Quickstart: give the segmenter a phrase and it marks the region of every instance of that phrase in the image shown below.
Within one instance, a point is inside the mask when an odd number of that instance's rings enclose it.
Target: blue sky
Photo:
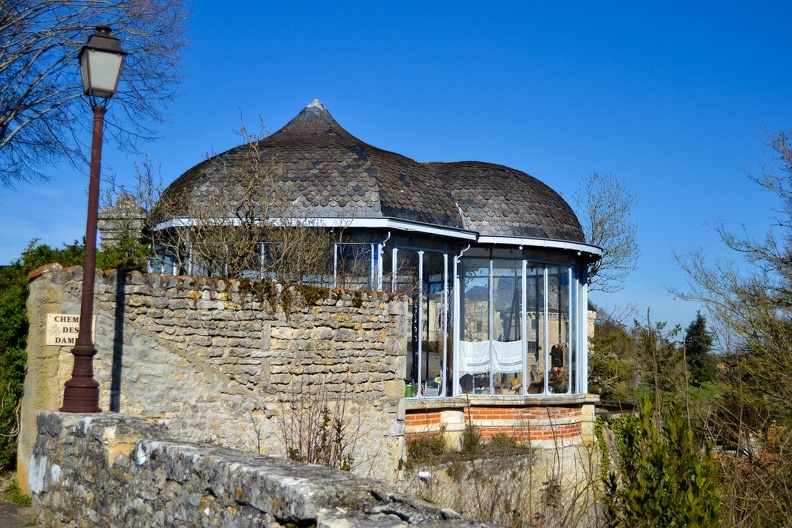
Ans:
[[[785,2],[565,2],[295,2],[195,0],[189,29],[192,46],[184,53],[182,95],[169,109],[169,122],[158,126],[160,140],[142,146],[168,183],[210,153],[223,151],[242,142],[236,133],[242,121],[254,129],[261,117],[270,132],[277,130],[314,98],[322,100],[339,123],[363,141],[423,161],[479,160],[510,165],[542,179],[571,202],[583,176],[593,171],[610,172],[623,179],[638,198],[635,214],[642,256],[621,294],[594,296],[594,301],[610,309],[634,304],[642,315],[651,307],[653,320],[688,325],[698,307],[672,299],[666,287],[685,288],[685,278],[673,263],[672,254],[702,247],[713,259],[728,256],[710,225],[722,220],[731,228],[762,236],[774,198],[756,189],[745,176],[769,161],[764,132],[792,128],[792,63],[788,35],[792,22],[792,4]],[[14,260],[33,237],[56,246],[84,235],[87,176],[69,167],[53,167],[49,181],[0,190],[0,264]],[[120,181],[132,182],[133,163],[142,159],[105,149],[106,173],[114,172]]]

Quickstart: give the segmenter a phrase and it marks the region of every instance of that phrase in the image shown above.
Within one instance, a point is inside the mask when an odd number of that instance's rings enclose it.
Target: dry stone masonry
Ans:
[[[100,385],[100,405],[103,409],[160,421],[181,440],[207,443],[266,454],[284,454],[283,421],[299,404],[344,401],[343,416],[355,472],[395,481],[398,462],[403,456],[405,355],[398,341],[408,334],[406,303],[400,296],[381,293],[292,288],[285,290],[279,285],[246,281],[133,273],[98,273],[96,279],[95,372]],[[70,377],[71,361],[70,347],[45,345],[46,313],[79,314],[81,268],[64,269],[56,263],[36,271],[31,277],[29,301],[30,327],[28,371],[23,402],[23,421],[20,439],[21,479],[36,437],[35,415],[38,410],[55,410],[60,407],[64,382]]]
[[[353,476],[349,473],[320,466],[299,464],[287,459],[242,453],[224,448],[170,440],[169,433],[163,426],[113,413],[86,415],[44,412],[38,418],[38,438],[33,452],[30,483],[35,499],[38,527],[114,526],[118,528],[147,526],[170,527],[199,526],[245,527],[315,526],[329,528],[433,526],[462,527],[485,526],[481,523],[461,519],[454,512],[394,493],[377,481]]]

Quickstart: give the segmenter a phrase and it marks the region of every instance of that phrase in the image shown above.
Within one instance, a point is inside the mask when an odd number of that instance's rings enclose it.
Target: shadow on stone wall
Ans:
[[[116,280],[115,306],[114,317],[113,348],[111,376],[110,399],[110,406],[109,410],[113,412],[121,412],[120,404],[121,398],[122,371],[124,344],[124,323],[126,288],[126,273],[116,273]]]

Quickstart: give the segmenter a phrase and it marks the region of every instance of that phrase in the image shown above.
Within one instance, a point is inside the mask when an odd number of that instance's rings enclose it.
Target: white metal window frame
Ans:
[[[521,393],[515,396],[530,397],[584,393],[588,391],[587,377],[588,366],[587,327],[587,285],[580,275],[581,266],[552,262],[540,262],[523,257],[521,272],[521,338],[523,361]],[[568,339],[569,345],[565,354],[568,367],[567,378],[567,390],[563,393],[551,392],[549,382],[551,368],[550,361],[550,311],[549,288],[550,268],[566,269],[568,281],[567,302]],[[543,287],[542,317],[543,325],[543,361],[544,365],[543,390],[538,394],[528,394],[529,379],[527,343],[527,269],[529,264],[541,266]],[[455,354],[460,350],[462,321],[461,322],[462,285],[460,270],[467,247],[453,259],[453,341]],[[494,285],[494,260],[508,260],[490,255],[489,260],[488,293],[489,297],[488,315],[488,339],[492,341],[494,309],[493,305]],[[453,365],[452,396],[462,396],[460,383],[459,360],[454,360]],[[490,368],[488,395],[494,386],[492,368]],[[560,304],[558,309],[559,327],[561,323]],[[480,254],[470,258],[484,259]],[[560,288],[560,274],[558,274]]]

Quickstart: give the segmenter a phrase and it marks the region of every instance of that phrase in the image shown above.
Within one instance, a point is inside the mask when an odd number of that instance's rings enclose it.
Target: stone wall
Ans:
[[[291,289],[285,292],[245,281],[140,274],[98,273],[96,280],[95,370],[100,386],[100,405],[102,409],[160,421],[179,439],[268,454],[284,454],[283,416],[293,417],[300,405],[328,404],[347,426],[346,439],[357,473],[394,481],[403,452],[405,355],[398,339],[409,334],[405,302],[401,297],[378,293],[302,290]],[[36,434],[35,417],[38,411],[58,409],[62,403],[63,385],[70,376],[72,360],[69,346],[46,346],[46,313],[79,314],[82,269],[50,265],[30,274],[28,369],[23,400],[19,453],[20,479],[23,483]],[[335,401],[346,402],[342,410],[336,410]]]
[[[243,527],[315,526],[325,528],[367,526],[484,526],[479,523],[462,520],[454,512],[396,494],[378,482],[321,466],[299,464],[287,459],[242,453],[219,447],[171,441],[164,426],[112,413],[86,415],[43,412],[38,417],[38,436],[31,459],[30,486],[33,492],[38,527],[108,526],[119,527],[157,526],[163,527],[204,526]]]

